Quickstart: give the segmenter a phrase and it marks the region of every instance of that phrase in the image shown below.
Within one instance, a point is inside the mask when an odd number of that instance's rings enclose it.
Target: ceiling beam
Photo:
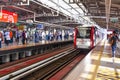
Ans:
[[[106,27],[108,30],[108,25],[110,17],[110,12],[111,4],[111,0],[105,0],[105,4],[106,16],[106,21],[107,25],[106,23]]]
[[[111,3],[111,7],[115,7],[120,8],[120,5],[118,4]],[[100,4],[104,4],[104,2],[100,2]],[[108,1],[110,0],[106,0]]]
[[[85,17],[94,18],[106,18],[106,16],[95,16],[87,15],[85,15],[81,17]]]

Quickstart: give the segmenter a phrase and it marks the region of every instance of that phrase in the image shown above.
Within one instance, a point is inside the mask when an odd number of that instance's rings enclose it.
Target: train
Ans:
[[[103,30],[102,32],[100,28],[99,30],[99,28],[95,26],[91,26],[87,25],[88,26],[79,26],[75,27],[74,36],[74,48],[79,49],[85,50],[89,50],[95,47],[99,41],[100,42],[103,38],[103,34],[104,36]]]

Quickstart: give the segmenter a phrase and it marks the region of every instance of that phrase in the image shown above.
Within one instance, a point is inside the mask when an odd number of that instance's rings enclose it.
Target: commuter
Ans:
[[[25,41],[27,45],[30,35],[28,31],[25,31]]]
[[[58,31],[56,31],[55,34],[55,40],[58,40],[59,34],[58,36]]]
[[[30,31],[29,36],[29,40],[30,42],[33,41],[33,33],[34,32]]]
[[[64,37],[65,41],[67,38],[67,32],[65,30]]]
[[[55,31],[54,34],[54,40],[57,40],[57,31]]]
[[[10,33],[8,29],[7,28],[7,32],[6,30],[4,34],[5,36],[5,43],[8,47],[10,40]]]
[[[35,32],[35,36],[34,34],[35,38],[35,43],[38,43],[39,41],[39,34],[36,30]]]
[[[23,31],[22,34],[22,44],[25,44],[26,34],[25,36],[25,31]]]
[[[49,39],[49,33],[47,29],[46,34],[46,41],[50,40]]]
[[[66,41],[69,37],[68,31],[65,31],[65,37],[64,35],[65,39]]]
[[[117,31],[113,31],[113,34],[111,38],[110,39],[111,46],[112,50],[112,56],[114,59],[115,55],[115,54],[117,46],[117,40],[120,41],[118,37],[118,35]]]
[[[51,38],[50,31],[48,33],[48,40],[49,42]]]
[[[59,39],[62,40],[62,33],[60,29],[59,34]]]
[[[54,36],[52,31],[50,31],[50,41],[53,41],[54,37],[53,39]]]
[[[17,29],[16,34],[16,40],[17,44],[19,44],[20,34],[20,33]]]
[[[40,30],[39,35],[39,40],[42,41],[42,32]]]
[[[10,37],[10,43],[13,43],[13,33],[11,29],[10,31],[10,35],[9,33]]]
[[[44,31],[42,33],[42,41],[46,40],[45,39],[45,37],[46,35]]]
[[[2,47],[3,35],[1,31],[0,34],[0,49]]]
[[[54,37],[52,29],[50,32],[50,41],[53,41]]]

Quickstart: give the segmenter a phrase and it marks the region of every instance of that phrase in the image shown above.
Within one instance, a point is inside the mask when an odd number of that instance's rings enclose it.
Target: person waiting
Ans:
[[[3,35],[1,31],[0,34],[0,49],[2,47]]]

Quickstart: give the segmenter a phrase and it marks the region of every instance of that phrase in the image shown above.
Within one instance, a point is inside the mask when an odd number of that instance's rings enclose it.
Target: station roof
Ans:
[[[62,27],[67,27],[65,26],[69,27],[67,26],[72,27],[74,27],[78,25],[82,25],[76,21],[75,20],[74,18],[69,15],[66,15],[64,12],[56,10],[55,8],[49,6],[44,3],[41,2],[45,1],[49,1],[47,0],[42,0],[44,1],[40,0],[42,1],[38,0],[26,0],[26,2],[22,3],[24,2],[20,2],[23,0],[17,0],[17,1],[15,0],[14,2],[10,2],[7,0],[1,0],[0,3],[1,7],[0,5],[0,9],[6,10],[17,13],[19,17],[18,18],[19,21],[22,22],[27,22],[25,21],[29,19],[32,20],[37,23],[41,23],[45,25],[46,26],[59,27],[59,29],[62,24]],[[61,8],[65,10],[65,9],[61,7]],[[57,3],[56,6],[58,7]]]
[[[16,12],[19,16],[19,20],[21,21],[25,21],[26,19],[30,19],[34,20],[41,22],[45,22],[47,23],[60,25],[74,27],[83,23],[93,24],[93,23],[97,24],[101,27],[103,28],[114,29],[120,29],[120,25],[119,27],[120,21],[120,8],[119,3],[120,5],[120,0],[24,0],[27,1],[22,3],[27,3],[25,2],[30,1],[29,4],[30,5],[20,5],[22,0],[14,0],[14,2],[4,2],[10,0],[1,0],[0,3],[2,9],[8,10],[14,12]],[[51,3],[50,5],[48,4]],[[35,19],[34,18],[35,16]]]
[[[80,4],[82,3],[87,10],[87,12],[83,11],[85,12],[84,16],[90,17],[92,19],[100,26],[104,28],[107,28],[108,25],[108,29],[120,29],[120,16],[119,18],[120,14],[120,0],[69,0],[68,3],[71,4],[75,4],[79,5],[80,9],[81,8]]]

